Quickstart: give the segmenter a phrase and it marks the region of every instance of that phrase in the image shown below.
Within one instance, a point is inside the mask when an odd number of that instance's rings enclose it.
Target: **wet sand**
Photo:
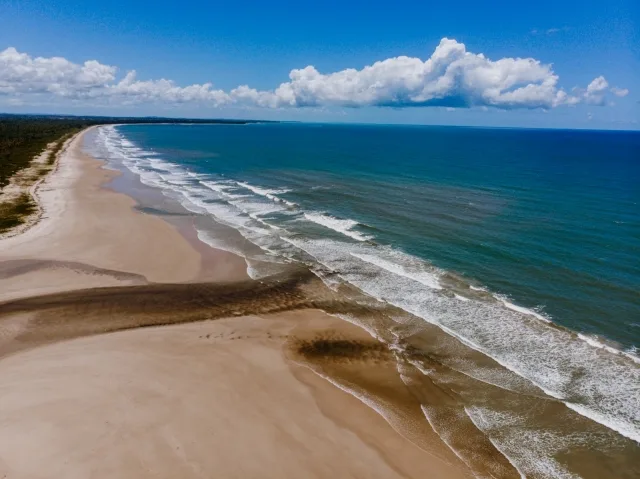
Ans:
[[[207,266],[208,279],[233,281],[246,278],[243,260],[226,252],[208,248],[207,254],[195,249],[176,227],[155,216],[133,212],[135,201],[128,196],[102,187],[119,173],[101,168],[102,164],[84,153],[81,148],[82,135],[78,135],[72,142],[53,172],[40,186],[37,192],[39,204],[43,211],[41,219],[33,227],[18,235],[0,241],[0,301],[18,297],[92,287],[153,282],[183,282],[197,279],[205,262]]]
[[[468,467],[424,420],[419,401],[399,377],[393,353],[364,330],[321,311],[346,312],[355,306],[340,302],[306,271],[296,271],[259,282],[248,279],[243,258],[199,244],[187,217],[176,224],[136,210],[134,199],[104,187],[118,173],[101,169],[101,163],[81,152],[81,135],[75,139],[38,192],[43,216],[37,224],[19,235],[0,240],[0,476],[10,478],[63,477],[75,478],[96,477],[425,477],[454,478],[473,477]],[[503,459],[494,477],[519,477],[516,471]]]

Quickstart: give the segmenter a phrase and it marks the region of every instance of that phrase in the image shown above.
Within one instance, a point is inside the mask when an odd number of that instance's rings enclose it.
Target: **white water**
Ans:
[[[311,212],[309,213],[304,213],[304,218],[312,222],[333,230],[358,241],[366,241],[372,238],[353,229],[358,226],[359,223],[350,219],[339,219],[327,214],[321,213]]]
[[[141,150],[122,138],[114,128],[100,128],[100,134],[110,155],[139,176],[144,184],[160,188],[180,201],[190,211],[212,215],[219,222],[234,228],[247,239],[270,254],[297,260],[303,251],[329,269],[338,272],[340,277],[373,297],[399,307],[439,327],[465,344],[486,354],[511,371],[528,380],[575,411],[605,425],[640,443],[640,369],[633,354],[621,352],[584,335],[577,337],[569,332],[547,325],[549,319],[536,311],[518,306],[496,294],[496,303],[443,294],[436,270],[421,259],[393,250],[367,243],[371,238],[356,230],[359,223],[353,220],[336,218],[324,213],[307,212],[294,208],[295,204],[283,202],[277,195],[287,194],[285,190],[270,189],[231,180],[207,180]],[[293,215],[301,225],[306,220],[335,231],[356,242],[306,238],[276,224],[269,217],[274,214]],[[487,290],[470,285],[471,290]]]

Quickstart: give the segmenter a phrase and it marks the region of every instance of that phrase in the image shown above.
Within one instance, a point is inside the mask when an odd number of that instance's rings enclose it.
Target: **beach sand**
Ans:
[[[134,199],[103,186],[118,174],[101,168],[101,163],[81,151],[82,134],[73,140],[54,171],[36,190],[43,213],[38,223],[19,235],[0,240],[0,478],[174,477],[460,478],[473,476],[462,461],[425,424],[411,420],[421,413],[419,403],[399,378],[391,353],[362,329],[316,309],[328,298],[309,298],[300,291],[314,280],[304,275],[259,282],[248,280],[244,259],[200,244],[185,217],[177,224],[136,210]],[[499,477],[517,477],[512,470]]]
[[[85,154],[81,149],[82,135],[78,135],[70,145],[56,169],[38,188],[37,193],[43,213],[39,222],[22,234],[4,239],[0,243],[0,301],[14,298],[81,288],[152,282],[183,282],[196,279],[202,272],[202,264],[206,261],[209,266],[207,273],[208,279],[233,281],[246,278],[243,260],[231,254],[210,248],[206,258],[175,227],[157,217],[131,211],[136,202],[126,195],[103,188],[102,185],[117,176],[117,172],[101,168],[101,163]]]

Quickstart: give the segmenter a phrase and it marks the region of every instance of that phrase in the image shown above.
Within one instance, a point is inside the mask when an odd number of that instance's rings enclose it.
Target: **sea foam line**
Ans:
[[[296,204],[287,200],[281,198],[275,195],[284,194],[292,191],[288,189],[268,189],[255,186],[245,182],[237,181],[237,185],[249,190],[258,195],[263,196],[275,202],[284,203],[291,207],[296,206]]]
[[[374,255],[362,254],[351,252],[350,255],[364,261],[384,269],[394,274],[405,277],[418,282],[432,289],[442,289],[435,274],[422,271],[410,271],[405,267]]]
[[[553,323],[550,319],[538,312],[532,309],[519,306],[509,301],[505,296],[497,294],[492,295],[503,304],[507,308],[522,314],[530,315],[535,317],[538,319],[547,323]]]
[[[304,216],[307,220],[333,230],[358,241],[364,242],[373,238],[352,229],[360,224],[358,222],[350,219],[340,219],[324,213],[309,212],[311,213],[304,213]]]
[[[420,288],[416,282],[383,269],[373,270],[366,264],[347,260],[350,251],[365,252],[374,248],[370,245],[354,244],[328,240],[306,240],[292,237],[291,242],[315,258],[330,270],[336,271],[341,278],[357,287],[370,296],[398,307],[439,327],[468,346],[487,355],[507,369],[530,381],[550,396],[562,401],[573,410],[640,443],[640,398],[634,384],[640,384],[640,371],[635,363],[618,355],[600,354],[599,350],[572,336],[570,332],[554,328],[528,314],[512,310],[503,304],[474,300],[463,302],[427,288]]]
[[[405,288],[394,278],[392,290],[372,291],[371,274],[362,278],[349,272],[353,265],[346,264],[344,255],[350,256],[344,249],[355,245],[341,243],[341,260],[326,254],[332,248],[306,248],[289,240],[295,246],[312,255],[329,270],[338,271],[344,280],[353,284],[369,295],[393,304],[434,324],[469,346],[486,354],[508,369],[531,381],[551,396],[560,399],[577,412],[605,425],[640,443],[637,390],[634,397],[628,386],[638,380],[637,372],[602,355],[595,356],[595,351],[602,351],[605,355],[614,356],[611,351],[580,340],[572,340],[569,333],[564,334],[551,328],[545,331],[529,326],[516,317],[492,317],[496,308],[477,300],[461,301],[451,298],[448,303],[443,295],[436,295],[428,288],[421,291],[409,286]],[[356,231],[350,230],[359,223],[323,215],[319,219],[327,224],[315,222],[362,242],[367,239]],[[142,162],[141,155],[133,159],[113,143],[113,134],[106,134],[104,140],[112,143],[107,147],[134,172],[132,163]],[[572,370],[584,370],[583,364],[598,365],[597,379],[588,374],[571,379]],[[511,308],[501,300],[503,307],[511,310],[512,314],[532,316],[531,312]],[[146,157],[144,160],[161,167],[178,166]],[[156,186],[177,191],[182,189],[162,181],[159,185],[156,180]],[[578,404],[570,397],[576,395],[585,397]],[[631,355],[624,355],[627,359],[637,365]],[[384,270],[396,278],[404,278],[392,272]],[[206,204],[200,203],[205,211],[210,211]],[[582,343],[584,347],[576,346],[575,341]],[[545,363],[540,363],[541,356],[546,358]],[[244,226],[232,224],[236,229]],[[509,339],[510,344],[502,344]],[[309,213],[304,216],[310,220]],[[266,230],[255,233],[264,234]],[[530,369],[536,363],[538,367]]]

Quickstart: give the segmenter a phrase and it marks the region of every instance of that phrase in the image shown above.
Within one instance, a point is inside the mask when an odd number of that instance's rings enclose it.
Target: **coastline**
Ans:
[[[38,222],[20,234],[0,240],[0,397],[0,472],[10,477],[64,476],[177,477],[217,474],[226,477],[434,477],[453,478],[472,477],[464,462],[434,434],[406,423],[419,405],[401,382],[394,383],[395,366],[365,330],[313,308],[279,283],[259,295],[247,277],[245,260],[233,254],[201,244],[187,216],[173,222],[136,210],[136,200],[107,186],[119,175],[81,150],[85,130],[71,140],[54,168],[37,190],[42,212]],[[384,419],[376,410],[376,403],[346,392],[350,388],[374,380],[393,388],[394,401],[407,407]],[[335,340],[372,353],[354,357],[343,354],[319,362],[307,349],[319,336],[324,343]],[[193,315],[180,316],[180,303],[202,305]],[[333,384],[321,377],[326,371],[333,373]],[[241,289],[234,289],[226,283],[243,284]],[[368,376],[374,365],[379,376]],[[265,314],[245,314],[252,308]],[[499,477],[518,477],[507,472]]]
[[[3,239],[0,245],[0,260],[3,264],[0,274],[0,301],[19,297],[83,288],[154,282],[183,282],[195,280],[202,270],[203,250],[195,251],[193,247],[176,228],[158,217],[134,211],[135,201],[125,194],[115,192],[104,186],[117,176],[117,172],[103,169],[101,162],[90,157],[81,150],[82,138],[90,128],[76,136],[59,159],[55,168],[44,180],[37,189],[38,201],[42,212],[37,222],[19,234]],[[244,262],[225,252],[212,250],[208,252],[222,263],[234,261],[234,268],[224,268],[221,279],[234,280],[246,278],[242,270]],[[215,280],[215,272],[209,271],[209,276]]]

